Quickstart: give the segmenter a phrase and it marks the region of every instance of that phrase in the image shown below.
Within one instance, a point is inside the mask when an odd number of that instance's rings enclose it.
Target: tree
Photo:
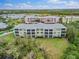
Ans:
[[[74,41],[73,43],[78,47],[79,47],[79,38],[77,37]]]
[[[60,24],[61,23],[63,22],[62,17],[59,19]]]
[[[73,43],[76,37],[76,29],[72,26],[68,26],[67,35],[67,39],[68,37],[69,42]]]
[[[72,55],[68,55],[65,59],[76,59],[76,56]]]

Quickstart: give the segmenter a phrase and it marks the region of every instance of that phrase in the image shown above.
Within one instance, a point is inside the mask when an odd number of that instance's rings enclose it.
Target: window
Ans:
[[[32,35],[32,37],[35,37],[35,35]]]
[[[62,33],[66,33],[66,31],[61,31]]]
[[[27,32],[27,34],[32,34],[29,32]]]
[[[32,31],[35,31],[35,29],[32,29]]]
[[[43,31],[43,29],[37,29],[37,31]]]
[[[48,35],[45,35],[45,37],[48,37]]]
[[[16,34],[16,36],[19,36],[19,34]]]
[[[54,31],[51,29],[49,29],[49,31]]]
[[[48,22],[51,20],[47,19]]]
[[[27,30],[27,34],[30,34],[30,30],[28,28]]]
[[[15,33],[19,31],[17,30],[15,30]]]
[[[60,29],[63,30],[65,30],[65,28]]]
[[[66,35],[62,34],[60,35],[63,37]]]
[[[48,31],[48,29],[45,29],[45,31]]]
[[[43,33],[42,31],[41,33]]]
[[[43,31],[43,29],[39,29],[42,31]]]
[[[33,32],[32,30],[32,34],[35,34],[34,30]]]
[[[15,31],[15,33],[20,33],[17,31]]]
[[[14,29],[17,30],[19,29]]]
[[[29,30],[31,29],[27,29],[27,32],[31,31]]]
[[[45,32],[45,34],[48,34],[48,32]]]
[[[54,34],[51,32],[49,32],[49,34]]]
[[[40,34],[40,32],[37,32],[37,34]]]
[[[23,29],[18,29],[21,31]]]
[[[32,29],[31,33],[32,31],[32,34],[35,34],[35,29]]]
[[[49,35],[49,38],[52,38],[52,35]]]

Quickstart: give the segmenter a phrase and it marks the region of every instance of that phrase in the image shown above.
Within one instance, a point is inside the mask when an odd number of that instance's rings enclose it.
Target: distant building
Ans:
[[[27,15],[23,14],[3,14],[1,15],[3,18],[7,18],[18,19],[19,18],[20,19],[25,17]]]
[[[40,23],[38,22],[42,23],[46,23],[48,24],[51,23],[49,24],[58,23],[60,22],[60,17],[58,16],[42,16],[44,17],[36,16],[26,16],[25,18],[25,22],[26,24],[33,23]]]
[[[62,16],[63,23],[68,23],[76,21],[79,21],[79,16],[64,16],[63,18]]]
[[[0,26],[0,30],[7,28],[9,26],[5,23],[2,23],[1,21]]]
[[[20,37],[26,37],[33,38],[40,37],[47,38],[60,37],[65,37],[66,35],[67,28],[63,25],[58,23],[56,24],[48,24],[42,23],[39,23],[35,24],[21,24],[17,25],[14,29],[14,32],[15,36]]]

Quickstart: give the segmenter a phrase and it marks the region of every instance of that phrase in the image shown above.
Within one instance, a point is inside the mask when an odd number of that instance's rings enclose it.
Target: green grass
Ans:
[[[4,34],[2,33],[4,32],[0,32],[0,35]]]
[[[12,42],[15,38],[13,34],[11,34],[4,36],[0,37],[0,39],[4,40],[8,43]]]
[[[64,51],[65,51],[69,44],[67,41],[68,40],[63,39],[55,38],[51,39],[41,39],[37,40],[41,46],[42,47],[44,47],[49,55],[51,55],[50,59],[51,58],[56,59],[61,59],[61,55],[62,56]]]

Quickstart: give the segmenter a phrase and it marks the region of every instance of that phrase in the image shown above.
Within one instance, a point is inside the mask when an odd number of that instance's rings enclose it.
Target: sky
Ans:
[[[79,0],[0,0],[0,9],[79,9]]]

